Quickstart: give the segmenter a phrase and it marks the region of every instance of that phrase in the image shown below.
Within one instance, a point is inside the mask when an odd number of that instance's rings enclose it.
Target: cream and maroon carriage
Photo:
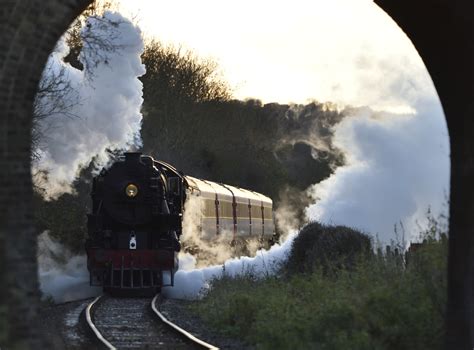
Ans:
[[[196,210],[196,205],[200,215],[199,220],[199,227],[203,239],[210,240],[219,237],[234,243],[244,240],[251,239],[258,239],[262,241],[266,241],[271,240],[274,235],[275,230],[273,217],[272,202],[270,198],[256,192],[232,186],[200,179],[189,176],[184,176],[187,198],[184,210]],[[188,208],[192,201],[194,208]]]

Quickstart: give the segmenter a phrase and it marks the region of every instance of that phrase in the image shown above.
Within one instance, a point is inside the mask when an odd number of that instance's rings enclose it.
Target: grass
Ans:
[[[217,331],[227,335],[240,338],[260,349],[437,349],[443,346],[444,307],[446,300],[446,272],[447,240],[436,233],[426,231],[424,235],[426,243],[414,253],[410,254],[407,265],[403,254],[360,254],[348,269],[337,256],[331,269],[327,269],[328,259],[322,266],[313,258],[315,266],[302,272],[288,273],[288,266],[283,269],[280,277],[270,277],[258,280],[250,274],[235,278],[226,277],[213,281],[211,290],[203,300],[193,306],[194,311],[200,313],[208,324]]]

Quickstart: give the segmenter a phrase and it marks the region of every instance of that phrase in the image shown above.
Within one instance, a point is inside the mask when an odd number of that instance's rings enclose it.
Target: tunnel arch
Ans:
[[[88,0],[0,0],[2,6],[0,16],[0,67],[1,71],[0,100],[0,201],[0,318],[4,317],[16,327],[9,327],[7,343],[19,348],[46,347],[33,325],[35,321],[39,295],[37,276],[35,234],[32,222],[30,161],[31,121],[35,91],[48,56],[56,42],[69,25],[92,1]],[[432,78],[444,109],[450,137],[451,155],[450,235],[448,281],[447,348],[471,348],[474,343],[473,295],[474,287],[474,248],[473,225],[470,213],[474,212],[474,145],[474,54],[474,23],[470,1],[420,0],[416,2],[405,0],[373,0],[376,4],[392,17],[412,41],[423,60]],[[9,304],[7,312],[2,315],[1,304]]]
[[[0,23],[0,74],[1,78],[0,107],[2,115],[0,119],[0,284],[0,318],[10,325],[4,336],[9,347],[17,349],[30,348],[51,348],[52,344],[40,336],[36,322],[39,300],[36,254],[36,233],[32,224],[32,190],[30,164],[31,132],[34,96],[44,66],[57,41],[73,20],[87,7],[91,0],[53,0],[49,1],[33,0],[1,0]],[[0,333],[5,331],[5,325],[0,324]]]
[[[474,150],[474,104],[472,100],[474,96],[474,22],[472,18],[472,5],[467,1],[450,2],[441,0],[411,2],[407,1],[375,0],[378,5],[393,18],[411,40],[421,56],[438,92],[445,114],[450,138],[451,162],[449,229],[450,233],[448,267],[448,301],[446,319],[446,348],[471,349],[474,344],[474,244],[472,214],[474,210],[474,186],[470,180],[474,174],[473,164]]]

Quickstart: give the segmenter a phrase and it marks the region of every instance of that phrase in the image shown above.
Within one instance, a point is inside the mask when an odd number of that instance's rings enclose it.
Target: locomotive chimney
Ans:
[[[130,163],[136,163],[140,162],[141,152],[128,152],[124,153],[125,158],[125,162]]]

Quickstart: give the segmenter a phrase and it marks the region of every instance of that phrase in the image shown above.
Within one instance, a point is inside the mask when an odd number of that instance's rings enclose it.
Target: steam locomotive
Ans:
[[[95,286],[102,286],[104,290],[112,293],[132,290],[139,294],[155,293],[165,286],[173,286],[175,273],[178,267],[178,253],[181,248],[180,237],[182,233],[183,215],[186,211],[186,204],[192,199],[198,203],[199,229],[203,238],[210,242],[214,239],[226,238],[230,243],[251,238],[265,239],[273,237],[274,231],[272,204],[271,199],[259,193],[184,175],[169,164],[138,153],[125,153],[123,157],[106,169],[93,179],[92,192],[92,211],[88,216],[88,238],[86,242],[87,264],[90,275],[90,285]]]

